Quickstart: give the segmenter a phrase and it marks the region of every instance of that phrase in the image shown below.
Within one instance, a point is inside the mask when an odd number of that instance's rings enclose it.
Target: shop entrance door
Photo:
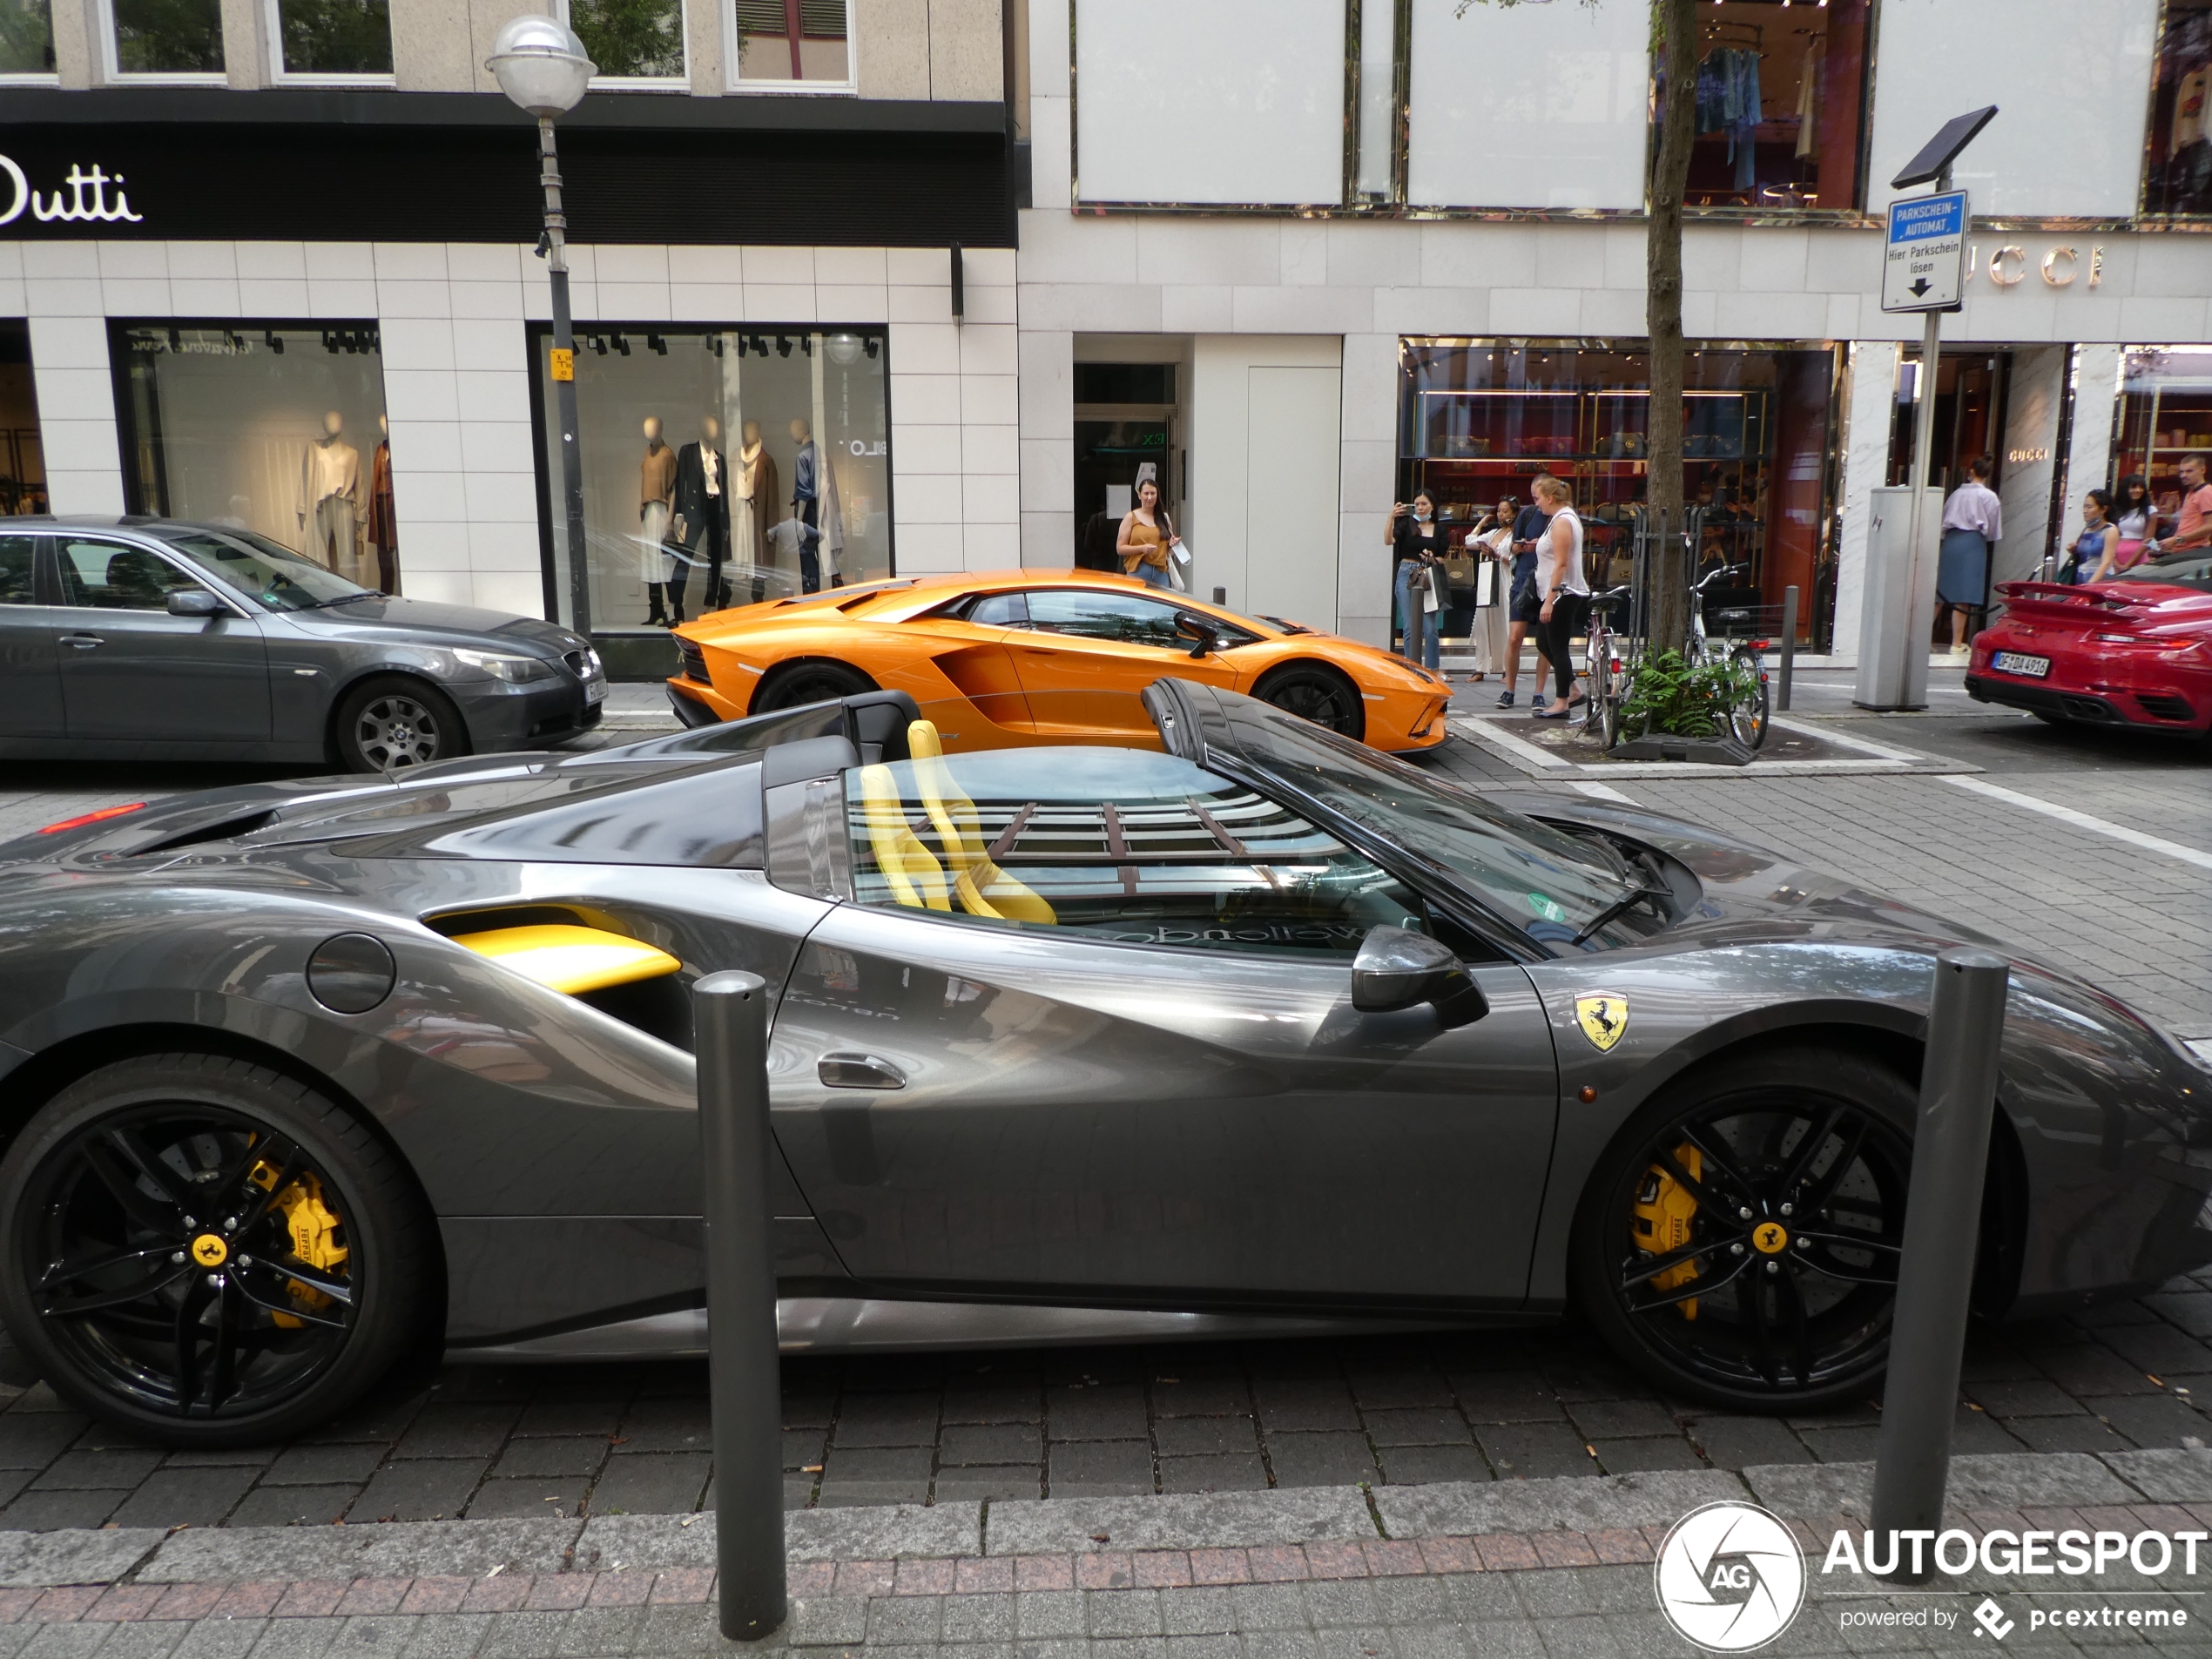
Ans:
[[[1177,389],[1178,364],[1118,362],[1077,362],[1074,367],[1074,566],[1117,573],[1121,567],[1114,548],[1120,523],[1135,502],[1137,483],[1147,477],[1157,483],[1171,520],[1179,530],[1184,529],[1178,455]]]

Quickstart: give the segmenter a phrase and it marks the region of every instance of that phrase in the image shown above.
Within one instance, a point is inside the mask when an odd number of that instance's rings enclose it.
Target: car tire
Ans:
[[[433,1220],[410,1173],[395,1152],[353,1114],[307,1084],[242,1057],[172,1052],[118,1061],[70,1084],[31,1116],[0,1165],[0,1317],[44,1379],[71,1405],[112,1426],[172,1447],[212,1448],[276,1442],[327,1420],[374,1387],[428,1332],[424,1315],[437,1306]]]
[[[470,754],[471,746],[466,725],[450,698],[426,683],[403,675],[371,677],[348,690],[340,701],[333,719],[333,746],[338,765],[354,772],[395,772]]]
[[[1917,1103],[1913,1087],[1896,1072],[1849,1049],[1812,1045],[1742,1054],[1692,1074],[1639,1109],[1614,1137],[1585,1190],[1569,1247],[1571,1293],[1586,1319],[1624,1360],[1667,1390],[1744,1412],[1798,1412],[1868,1395],[1885,1368]]]
[[[1252,696],[1357,741],[1365,741],[1366,709],[1361,693],[1351,679],[1335,669],[1312,663],[1286,664],[1263,676],[1253,686]]]
[[[880,688],[868,676],[844,664],[830,661],[805,661],[786,665],[772,671],[764,681],[752,705],[751,713],[765,713],[876,691]]]

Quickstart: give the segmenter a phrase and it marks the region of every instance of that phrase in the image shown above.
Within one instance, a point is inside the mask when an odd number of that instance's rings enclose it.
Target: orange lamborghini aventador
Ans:
[[[1440,678],[1376,648],[1274,617],[1248,617],[1110,574],[1036,570],[889,580],[718,611],[675,630],[683,667],[667,684],[676,712],[690,725],[705,725],[875,689],[907,691],[939,728],[948,751],[1086,740],[1158,747],[1140,697],[1160,677],[1199,679],[1262,698],[1385,751],[1419,751],[1443,741],[1448,689]]]

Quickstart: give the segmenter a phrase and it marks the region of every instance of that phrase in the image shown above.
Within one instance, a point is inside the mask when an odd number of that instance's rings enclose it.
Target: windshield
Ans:
[[[2149,582],[2188,587],[2202,591],[2212,591],[2212,550],[2198,549],[2168,554],[2145,561],[2129,569],[2117,571],[2107,580],[2127,582]]]
[[[1657,874],[1633,869],[1610,847],[1544,826],[1433,779],[1416,768],[1271,707],[1239,705],[1240,730],[1252,763],[1281,784],[1363,827],[1474,894],[1495,915],[1552,950],[1569,948],[1600,917],[1643,886],[1663,887]],[[1671,914],[1671,897],[1617,913],[1584,942],[1584,949],[1627,944],[1645,937]]]
[[[201,569],[274,610],[299,610],[341,602],[372,592],[302,556],[251,531],[198,529],[165,535],[166,544]]]

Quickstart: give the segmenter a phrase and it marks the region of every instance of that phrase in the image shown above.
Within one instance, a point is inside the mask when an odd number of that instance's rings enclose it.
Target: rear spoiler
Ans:
[[[2084,622],[2158,604],[2160,596],[2148,593],[2138,595],[2099,585],[2088,588],[2042,581],[2013,581],[1997,583],[1994,591],[2005,600],[2008,616]]]

